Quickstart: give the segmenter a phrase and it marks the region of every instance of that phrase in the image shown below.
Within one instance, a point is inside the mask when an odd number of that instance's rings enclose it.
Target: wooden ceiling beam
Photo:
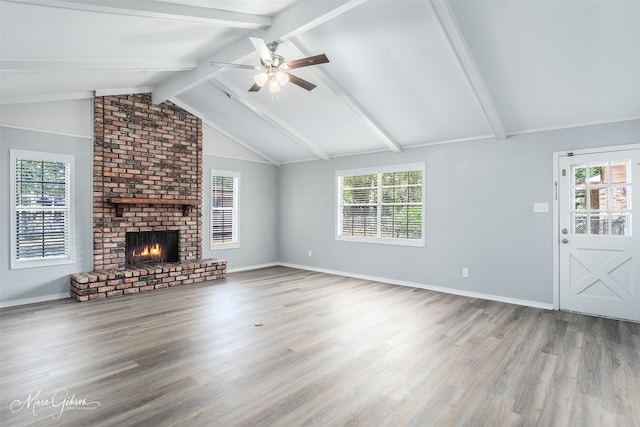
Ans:
[[[0,59],[0,72],[116,72],[156,72],[185,71],[193,69],[197,66],[197,61],[191,60],[81,60],[24,60]]]
[[[427,0],[427,3],[431,6],[450,45],[469,83],[471,88],[483,111],[488,122],[493,130],[495,138],[499,141],[507,139],[507,135],[500,116],[482,76],[464,37],[450,5],[448,0]]]
[[[105,13],[175,21],[199,23],[220,26],[247,29],[256,29],[265,28],[271,25],[271,18],[267,16],[249,14],[208,8],[146,0],[110,0],[106,2],[102,0],[5,0],[11,2],[92,12]]]

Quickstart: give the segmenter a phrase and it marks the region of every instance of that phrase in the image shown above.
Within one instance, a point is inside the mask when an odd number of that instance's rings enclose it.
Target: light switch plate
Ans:
[[[545,213],[549,212],[549,204],[545,202],[541,203],[534,203],[533,207],[533,211],[536,213]]]

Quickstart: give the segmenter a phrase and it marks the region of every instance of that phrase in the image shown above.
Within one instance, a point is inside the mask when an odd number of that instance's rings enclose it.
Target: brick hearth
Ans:
[[[94,201],[93,205],[94,231],[93,253],[95,271],[74,275],[71,279],[71,295],[79,301],[125,294],[221,278],[226,275],[226,260],[202,260],[202,207],[200,201],[202,194],[202,123],[198,118],[170,102],[152,105],[150,94],[96,97],[94,101]],[[127,232],[160,231],[179,230],[178,262],[137,268],[126,267],[125,252],[125,237]]]
[[[199,262],[191,262],[158,264],[144,268],[134,268],[100,271],[78,274],[71,276],[71,296],[80,302],[91,300],[141,292],[157,289],[184,285],[222,278],[226,277],[226,261],[220,260],[204,260]]]

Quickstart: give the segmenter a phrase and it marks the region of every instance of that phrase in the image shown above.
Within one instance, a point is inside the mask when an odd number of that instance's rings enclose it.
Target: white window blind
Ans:
[[[71,218],[72,190],[71,192],[72,156],[16,150],[12,150],[12,196],[14,211],[12,218],[12,268],[39,266],[70,262],[72,257]]]
[[[238,208],[240,175],[236,172],[220,171],[212,170],[211,179],[211,198],[212,202],[211,211],[211,249],[226,247],[237,247],[239,243],[238,234]]]
[[[337,239],[344,240],[411,245],[416,246],[424,246],[424,196],[423,192],[424,164],[398,167],[337,172],[338,218]]]

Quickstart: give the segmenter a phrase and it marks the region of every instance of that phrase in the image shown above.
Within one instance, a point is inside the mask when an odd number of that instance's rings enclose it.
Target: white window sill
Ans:
[[[388,238],[367,238],[363,237],[341,236],[337,236],[336,239],[338,241],[343,241],[361,243],[377,244],[392,245],[400,246],[421,247],[425,247],[426,243],[424,239],[410,239]]]

